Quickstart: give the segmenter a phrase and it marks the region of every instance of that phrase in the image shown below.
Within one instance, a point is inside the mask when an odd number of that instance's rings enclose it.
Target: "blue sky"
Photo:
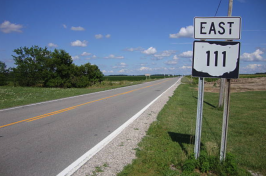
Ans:
[[[0,61],[5,62],[8,67],[14,67],[13,58],[12,59],[13,50],[20,47],[37,45],[41,47],[48,47],[49,50],[62,49],[69,53],[77,66],[88,62],[98,65],[100,69],[105,75],[120,74],[128,74],[132,75],[145,74],[191,74],[191,62],[193,46],[193,21],[194,17],[211,17],[215,15],[220,0],[188,0],[184,1],[178,0],[70,0],[0,0]],[[242,18],[241,45],[241,50],[240,73],[247,73],[266,72],[266,56],[265,52],[266,46],[266,0],[234,0],[232,16],[239,16]],[[222,0],[216,16],[227,16],[228,8],[228,0]]]

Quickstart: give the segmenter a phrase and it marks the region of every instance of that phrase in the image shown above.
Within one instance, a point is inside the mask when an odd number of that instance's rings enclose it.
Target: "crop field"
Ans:
[[[241,74],[240,73],[239,78],[255,78],[262,77],[266,77],[266,74]]]

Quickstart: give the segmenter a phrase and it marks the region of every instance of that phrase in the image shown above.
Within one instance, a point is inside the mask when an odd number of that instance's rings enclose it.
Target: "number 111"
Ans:
[[[222,52],[223,58],[223,67],[225,67],[226,63],[226,51],[224,51]],[[218,51],[214,51],[215,59],[215,66],[219,65],[218,64]],[[210,51],[206,51],[207,57],[207,66],[210,66]]]

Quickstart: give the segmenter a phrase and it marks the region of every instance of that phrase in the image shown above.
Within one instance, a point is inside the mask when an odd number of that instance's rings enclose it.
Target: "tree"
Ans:
[[[6,85],[7,83],[7,74],[8,70],[6,68],[6,64],[4,62],[0,61],[0,86]]]
[[[72,85],[75,87],[86,87],[95,84],[95,83],[103,81],[103,76],[104,76],[97,66],[95,65],[91,65],[90,63],[86,63],[86,64],[79,66],[75,66],[75,70],[74,75],[71,80]]]
[[[27,47],[15,49],[16,56],[13,56],[15,63],[17,67],[13,69],[12,75],[13,73],[16,80],[20,86],[34,86],[55,87],[62,87],[66,88],[73,87],[86,87],[94,84],[103,80],[103,74],[96,65],[92,65],[88,63],[84,65],[78,66],[75,65],[70,55],[65,51],[56,49],[52,52],[47,50],[47,48],[41,48],[37,46],[32,46],[34,47],[28,48]]]
[[[102,72],[100,70],[97,65],[92,65],[89,63],[88,63],[84,65],[87,71],[86,70],[86,75],[87,75],[92,85],[93,84],[94,84],[98,82],[102,82],[103,80],[103,76],[104,76]]]
[[[46,47],[44,49],[37,46],[32,46],[31,48],[23,47],[13,50],[16,54],[16,56],[12,55],[14,60],[17,67],[13,69],[16,79],[17,82],[22,86],[35,86],[42,81],[45,76],[46,71],[47,73],[46,66],[46,62],[49,57],[50,59],[50,51],[48,51]]]
[[[49,87],[72,87],[70,78],[74,76],[74,64],[72,63],[73,61],[71,57],[68,53],[63,50],[59,50],[55,49],[54,52],[51,53],[51,58],[47,60],[47,64],[48,72],[46,73],[46,77],[44,80],[44,86]]]

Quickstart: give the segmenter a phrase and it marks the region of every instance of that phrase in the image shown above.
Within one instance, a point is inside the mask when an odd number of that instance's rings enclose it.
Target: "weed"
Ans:
[[[109,167],[109,165],[107,162],[102,165],[104,166],[96,166],[94,171],[92,171],[92,175],[87,175],[90,176],[96,176],[99,174],[97,173],[104,172],[103,168],[101,167],[107,168],[105,167]]]
[[[109,167],[109,165],[106,161],[106,163],[104,163],[103,167]]]
[[[103,172],[102,167],[101,166],[97,166],[96,168],[95,166],[95,171],[98,172]]]
[[[210,156],[205,152],[207,151],[203,151],[199,157],[198,160],[195,159],[193,155],[192,155],[185,161],[183,167],[182,165],[182,169],[183,173],[185,173],[189,174],[195,172],[197,168],[202,173],[207,173],[210,171],[219,175],[227,175],[240,176],[238,167],[236,163],[235,157],[232,154],[228,153],[227,154],[225,162],[223,162],[221,163],[217,156]]]
[[[141,150],[139,148],[135,148],[132,150],[139,151]]]

